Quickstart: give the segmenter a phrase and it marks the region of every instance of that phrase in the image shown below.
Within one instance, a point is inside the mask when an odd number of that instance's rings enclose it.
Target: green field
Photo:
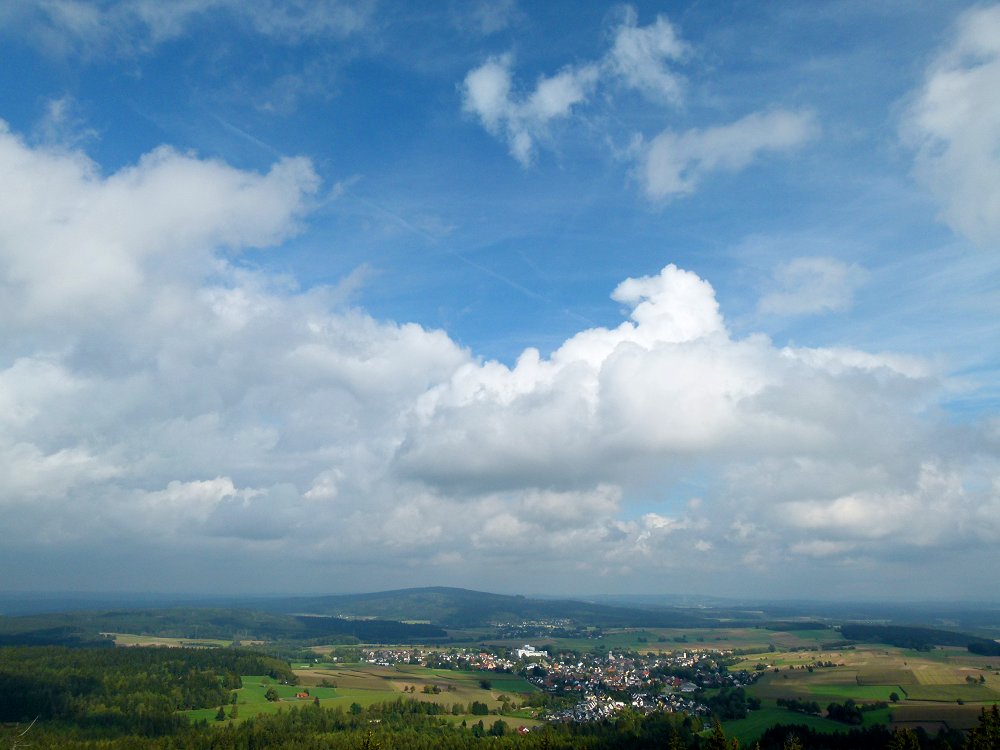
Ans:
[[[750,712],[745,719],[724,722],[723,726],[728,736],[739,738],[742,747],[752,747],[754,742],[761,736],[766,729],[777,724],[788,724],[803,725],[820,732],[848,732],[852,727],[823,717],[795,712],[773,705],[765,706],[759,710]],[[881,709],[864,713],[864,726],[879,724],[888,724],[890,720],[890,709]]]
[[[857,679],[858,686],[882,686],[886,685],[899,686],[909,686],[917,684],[917,680],[913,672],[907,669],[881,668],[863,668],[858,672]]]
[[[477,671],[471,671],[440,669],[435,669],[412,665],[398,665],[393,668],[389,668],[399,679],[410,680],[419,680],[423,682],[432,684],[451,685],[457,687],[474,687],[478,689],[480,681],[485,680],[491,682],[493,692],[526,693],[535,692],[539,689],[519,676],[509,674]]]
[[[242,720],[258,714],[276,712],[283,708],[287,709],[292,706],[309,704],[316,698],[320,699],[321,705],[335,705],[341,697],[340,692],[331,688],[309,687],[310,697],[305,699],[296,698],[296,694],[305,690],[303,686],[282,685],[268,676],[256,675],[241,675],[243,687],[235,691],[237,695],[238,720]],[[204,720],[214,722],[218,706],[193,710],[182,712],[193,721]],[[279,696],[279,701],[273,702],[267,700],[264,695],[270,686],[274,688]],[[225,708],[228,714],[230,706],[226,703]]]
[[[500,696],[505,695],[516,703],[518,695],[538,691],[537,687],[517,676],[489,672],[433,669],[412,665],[400,665],[388,667],[364,664],[355,664],[319,669],[295,670],[303,685],[319,685],[324,679],[337,685],[338,696],[349,694],[353,697],[347,703],[357,700],[361,705],[395,699],[402,697],[439,703],[447,706],[456,703],[469,704],[473,701],[479,701],[496,710],[501,706]],[[483,689],[480,684],[483,679],[490,682],[490,690]],[[424,693],[425,688],[432,689],[436,687],[440,692]]]
[[[954,685],[921,685],[905,687],[907,700],[920,701],[955,702],[961,700],[968,702],[994,702],[1000,700],[1000,693],[984,686],[965,684],[958,684]]]
[[[890,694],[894,692],[901,697],[904,693],[899,686],[871,686],[824,684],[807,685],[808,692],[816,699],[821,697],[840,702],[850,698],[858,702],[886,702],[890,700]]]
[[[766,729],[777,724],[800,724],[822,732],[845,731],[845,725],[820,717],[791,711],[778,707],[764,707],[749,713],[747,718],[723,723],[727,736],[739,738],[741,746],[752,747],[753,743],[761,736]]]
[[[484,703],[493,711],[501,707],[500,695],[504,695],[516,702],[518,694],[537,691],[536,687],[519,677],[482,672],[431,669],[415,666],[393,668],[356,665],[317,669],[311,664],[309,670],[296,670],[302,685],[283,685],[266,676],[254,675],[242,676],[243,687],[237,690],[237,722],[256,715],[272,713],[312,703],[317,697],[322,707],[349,709],[352,703],[365,707],[373,704],[405,699],[435,702],[447,707],[460,703],[467,707],[475,700]],[[215,721],[218,706],[182,712],[191,720],[222,724]],[[508,717],[508,723],[532,725],[540,722],[531,718],[531,710],[514,710]],[[468,714],[444,717],[451,721],[473,723],[484,717]],[[278,694],[279,701],[268,701],[264,694],[272,686]],[[481,679],[489,679],[492,687],[487,691],[478,684]],[[440,693],[423,692],[424,685],[438,687]],[[337,687],[319,687],[323,678]],[[297,698],[297,693],[309,691],[309,698]],[[403,690],[412,686],[414,693]],[[230,705],[224,706],[228,715]]]

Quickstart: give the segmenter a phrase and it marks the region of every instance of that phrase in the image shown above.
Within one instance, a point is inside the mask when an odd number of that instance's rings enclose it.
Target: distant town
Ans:
[[[362,651],[363,661],[380,666],[410,665],[442,669],[469,670],[520,675],[546,693],[563,696],[578,695],[580,700],[572,706],[539,711],[538,717],[551,721],[569,721],[582,722],[606,720],[627,709],[646,714],[657,711],[679,712],[709,717],[712,708],[696,699],[699,690],[748,687],[758,678],[760,671],[739,670],[730,672],[727,667],[735,661],[732,650],[715,650],[708,648],[691,648],[665,653],[626,651],[600,653],[561,650],[552,654],[527,643],[517,648],[481,645],[477,648],[367,648]],[[498,632],[538,630],[543,627],[562,631],[569,623],[526,621],[518,625],[498,624]]]

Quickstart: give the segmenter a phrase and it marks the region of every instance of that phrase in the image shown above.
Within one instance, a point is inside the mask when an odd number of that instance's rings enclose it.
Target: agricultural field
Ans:
[[[798,723],[825,731],[847,729],[845,725],[820,717],[789,711],[775,704],[779,698],[815,701],[823,708],[831,702],[842,703],[849,698],[860,704],[890,701],[889,708],[864,712],[864,724],[882,723],[911,727],[922,726],[933,732],[945,725],[959,730],[975,726],[981,708],[1000,701],[1000,678],[989,658],[976,656],[961,649],[937,649],[921,652],[892,647],[859,645],[850,649],[759,653],[746,655],[735,668],[753,669],[756,664],[768,664],[768,669],[748,691],[762,701],[762,708],[745,719],[725,723],[726,730],[746,742],[754,740],[768,726],[778,723]],[[890,702],[892,694],[896,695],[898,702]],[[817,666],[829,662],[835,666]]]
[[[321,705],[336,705],[335,701],[339,696],[338,692],[331,688],[311,687],[307,689],[311,695],[307,698],[297,698],[296,695],[304,690],[303,686],[284,685],[270,677],[263,675],[241,675],[243,687],[234,691],[237,696],[237,721],[265,713],[272,713],[295,706],[311,703],[315,698],[319,698]],[[191,710],[183,712],[192,721],[205,720],[212,723],[215,719],[218,707]],[[279,701],[268,701],[264,694],[272,687],[278,694]],[[232,704],[228,704],[223,707],[229,712]]]
[[[347,711],[355,703],[362,707],[378,703],[407,699],[438,703],[449,708],[457,702],[467,707],[474,701],[484,703],[492,711],[499,711],[502,704],[500,697],[505,696],[516,705],[519,695],[536,691],[535,687],[519,677],[489,673],[431,669],[415,666],[383,667],[364,664],[359,665],[311,664],[294,670],[300,681],[300,685],[283,685],[265,676],[254,675],[242,677],[243,687],[237,690],[237,722],[261,714],[272,713],[311,703],[318,698],[321,706],[331,708],[340,707]],[[512,726],[538,724],[530,710],[517,709],[504,716]],[[218,706],[183,712],[193,721],[204,720],[214,724]],[[473,723],[485,717],[466,713],[442,716],[453,723]],[[269,688],[275,688],[279,701],[267,701],[265,694]],[[480,686],[481,679],[488,679],[492,686],[487,690]],[[310,694],[306,699],[296,695],[306,691]],[[425,687],[431,691],[436,687],[439,692],[424,692]]]
[[[101,633],[104,635],[113,638],[116,646],[126,647],[131,646],[156,646],[198,648],[217,648],[228,647],[232,645],[232,640],[201,638],[196,639],[178,638],[159,636],[150,636],[122,633]]]
[[[821,643],[839,640],[840,634],[832,629],[776,631],[753,627],[739,628],[625,628],[605,630],[598,638],[533,638],[529,640],[535,647],[552,651],[563,649],[582,651],[610,651],[625,650],[643,652],[665,652],[696,649],[729,650],[767,649],[772,645],[779,650],[815,647]],[[490,645],[514,648],[524,644],[523,638],[485,640]]]
[[[295,671],[303,685],[318,685],[324,680],[335,684],[338,689],[391,693],[391,697],[378,700],[392,700],[403,695],[420,700],[429,700],[445,704],[457,702],[468,703],[474,700],[485,703],[492,708],[499,707],[498,696],[505,694],[512,698],[519,694],[534,692],[538,689],[518,676],[485,672],[436,669],[410,665],[399,665],[387,667],[365,664],[312,667]],[[488,680],[491,685],[489,690],[482,689],[480,680]],[[424,693],[425,687],[429,689],[438,688],[439,693]],[[412,689],[405,693],[403,689]]]

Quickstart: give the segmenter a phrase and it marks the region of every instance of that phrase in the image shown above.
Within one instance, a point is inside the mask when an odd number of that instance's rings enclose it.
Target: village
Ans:
[[[680,712],[701,716],[710,715],[709,707],[698,699],[702,689],[748,686],[756,680],[758,673],[743,671],[730,672],[726,665],[732,661],[732,652],[697,648],[664,653],[626,651],[610,652],[560,650],[553,654],[529,644],[516,648],[481,645],[476,648],[454,648],[447,650],[424,648],[369,648],[362,651],[363,661],[382,666],[405,664],[436,668],[519,674],[546,693],[566,698],[577,696],[577,702],[546,710],[542,716],[548,720],[585,722],[605,720],[627,709],[646,714],[657,711]]]

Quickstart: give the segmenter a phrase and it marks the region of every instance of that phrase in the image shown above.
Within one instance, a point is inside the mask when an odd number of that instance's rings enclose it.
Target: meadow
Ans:
[[[465,710],[457,714],[447,714],[442,717],[453,723],[474,723],[486,717],[467,712],[473,700],[484,704],[492,711],[500,712],[504,696],[516,705],[519,695],[537,691],[536,687],[519,677],[471,671],[436,669],[407,665],[387,667],[365,664],[293,664],[299,685],[284,685],[267,676],[255,675],[242,676],[243,687],[234,691],[237,696],[237,717],[218,724],[234,721],[239,722],[259,714],[270,714],[313,703],[317,698],[321,706],[349,711],[353,703],[363,708],[374,704],[410,699],[441,704],[450,710],[455,703],[461,704]],[[529,726],[542,723],[532,718],[531,710],[515,709],[503,715],[511,726],[524,725]],[[218,706],[182,712],[193,721],[215,723]],[[268,701],[264,694],[273,687],[280,700]],[[486,678],[492,684],[485,690],[479,683]],[[310,694],[307,698],[296,697],[305,690]],[[227,703],[224,707],[228,715],[230,707]]]

